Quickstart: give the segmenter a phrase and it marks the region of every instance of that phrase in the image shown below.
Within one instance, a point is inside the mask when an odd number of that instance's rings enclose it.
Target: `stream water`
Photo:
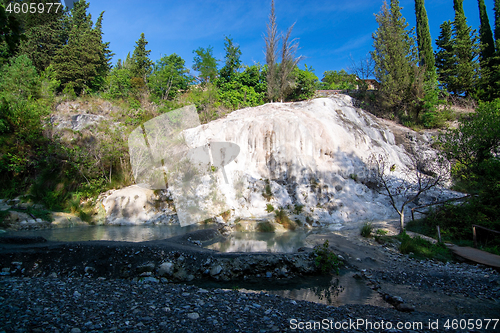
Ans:
[[[261,278],[257,281],[223,282],[202,281],[194,283],[198,286],[206,288],[212,287],[232,289],[236,288],[248,292],[263,292],[297,300],[303,300],[337,306],[348,304],[368,304],[382,306],[386,303],[381,300],[378,293],[369,288],[363,281],[353,278],[353,272],[346,270],[342,270],[338,276],[321,276],[267,281],[263,284]],[[213,228],[213,225],[193,225],[186,227],[172,226],[99,226],[77,227],[9,232],[5,233],[1,236],[41,236],[50,241],[63,241],[67,242],[76,241],[105,240],[139,242],[164,239],[201,229]],[[303,246],[309,233],[304,231],[291,231],[282,233],[236,232],[219,242],[208,245],[207,248],[223,252],[281,252],[291,253]]]

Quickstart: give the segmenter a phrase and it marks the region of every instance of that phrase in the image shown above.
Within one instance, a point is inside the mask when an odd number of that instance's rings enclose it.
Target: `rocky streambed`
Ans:
[[[181,284],[203,279],[216,281],[253,279],[262,290],[266,290],[270,281],[290,279],[298,275],[316,274],[312,249],[290,254],[267,254],[217,253],[197,246],[218,236],[216,231],[200,231],[162,241],[137,243],[109,242],[8,244],[0,244],[0,264],[3,275],[0,279],[0,331],[119,332],[206,332],[273,332],[296,331],[299,327],[312,328],[319,323],[325,327],[347,332],[386,332],[463,331],[452,322],[473,319],[474,328],[466,331],[485,331],[486,319],[496,318],[500,312],[500,278],[498,272],[484,267],[461,263],[444,264],[437,262],[415,260],[397,253],[393,248],[374,245],[358,237],[336,235],[331,233],[317,234],[309,239],[310,247],[328,240],[333,250],[343,257],[353,279],[357,279],[379,293],[382,306],[348,305],[336,307],[274,296],[267,292],[258,293]],[[414,327],[410,329],[396,325],[400,322]],[[487,331],[494,331],[492,321]]]

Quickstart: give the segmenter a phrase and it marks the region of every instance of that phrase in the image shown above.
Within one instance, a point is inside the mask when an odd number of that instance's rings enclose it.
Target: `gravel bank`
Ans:
[[[215,289],[205,290],[194,286],[123,280],[52,278],[33,278],[1,277],[0,282],[0,331],[9,332],[215,332],[293,332],[294,322],[299,327],[300,322],[307,328],[307,321],[333,320],[333,324],[343,322],[347,325],[359,319],[366,321],[358,327],[350,326],[330,331],[345,332],[427,332],[446,331],[442,328],[447,319],[456,319],[452,317],[421,312],[405,313],[391,309],[362,305],[335,307],[301,301],[295,301],[272,295],[248,293],[230,290]],[[395,328],[398,322],[407,323],[423,322],[423,329],[408,330]],[[427,330],[429,320],[434,321],[439,320],[440,330]],[[367,327],[366,320],[375,325],[384,321],[385,329],[378,329]],[[465,316],[457,319],[478,319],[478,317]],[[389,321],[393,325],[393,329],[387,329]],[[451,332],[456,330],[445,330]]]

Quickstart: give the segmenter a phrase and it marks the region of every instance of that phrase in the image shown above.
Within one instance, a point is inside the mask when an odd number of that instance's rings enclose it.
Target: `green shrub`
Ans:
[[[301,213],[304,206],[299,204],[295,204],[294,207],[294,213],[295,215],[299,215]]]
[[[287,215],[286,211],[282,208],[280,208],[280,209],[276,211],[276,222],[282,225],[283,225],[284,228],[290,230],[295,230],[297,226],[293,221],[291,221]]]
[[[267,212],[269,213],[273,211],[274,211],[274,208],[271,204],[267,204],[266,209]]]
[[[329,249],[329,242],[330,241],[326,240],[322,245],[318,245],[314,248],[313,252],[315,256],[315,262],[316,266],[320,268],[323,273],[328,273],[334,270],[336,274],[339,274],[339,268],[341,264],[338,257],[334,252]]]
[[[259,222],[257,225],[257,231],[260,232],[273,232],[275,231],[275,227],[272,224],[272,223],[265,221],[267,222]]]
[[[270,184],[269,185],[269,180],[266,180],[266,183],[263,194],[264,199],[265,197],[268,202],[273,196],[273,195]]]

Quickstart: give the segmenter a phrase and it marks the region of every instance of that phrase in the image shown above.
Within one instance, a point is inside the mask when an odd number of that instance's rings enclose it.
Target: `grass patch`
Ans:
[[[404,254],[409,254],[413,257],[417,259],[435,259],[443,262],[454,261],[453,255],[449,249],[445,245],[441,243],[433,244],[425,240],[420,237],[416,237],[412,238],[404,232],[395,237],[401,242],[399,248],[400,252]]]
[[[265,221],[267,222],[261,222],[257,224],[257,228],[256,228],[258,232],[274,232],[275,230],[275,228],[272,223]]]
[[[365,222],[361,228],[360,232],[361,236],[365,237],[366,238],[371,237],[372,232],[373,230],[373,226],[371,223],[367,222],[366,223]]]

